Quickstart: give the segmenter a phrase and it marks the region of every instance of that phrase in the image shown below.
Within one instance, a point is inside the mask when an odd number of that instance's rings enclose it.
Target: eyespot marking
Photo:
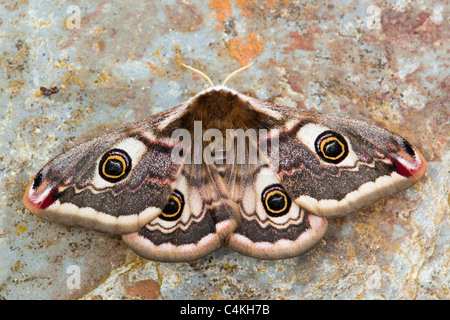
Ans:
[[[275,184],[277,185],[272,185],[265,188],[261,195],[261,200],[264,208],[267,214],[272,217],[280,217],[288,213],[290,209],[291,205],[291,200],[284,189],[281,185]]]
[[[344,137],[340,134],[336,132],[330,130],[322,133],[318,136],[315,142],[315,148],[317,153],[324,161],[337,164],[343,161],[347,157],[349,150],[348,145]]]
[[[160,216],[159,217],[164,220],[169,221],[174,221],[180,218],[182,214],[184,207],[185,202],[182,193],[177,190],[173,190],[175,191],[170,195],[169,199]]]
[[[118,182],[122,180],[127,176],[131,169],[131,165],[132,165],[130,156],[124,151],[120,149],[112,149],[104,154],[100,161],[99,166],[99,173],[101,177],[105,180],[109,182],[114,183]]]

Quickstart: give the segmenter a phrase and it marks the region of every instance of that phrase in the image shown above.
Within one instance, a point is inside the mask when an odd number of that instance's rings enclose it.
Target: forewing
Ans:
[[[267,148],[262,148],[262,153],[296,204],[314,214],[322,216],[341,216],[357,210],[366,205],[410,187],[422,177],[426,170],[426,162],[418,150],[403,138],[392,132],[364,122],[341,117],[297,111],[286,107],[278,107],[272,110],[273,106],[267,104],[259,108],[263,113],[268,109],[277,114],[285,125],[270,130],[278,129],[269,138],[259,141],[260,145],[267,145]]]
[[[175,108],[168,112],[152,117],[128,127],[121,128],[114,132],[89,140],[56,157],[43,167],[29,185],[24,196],[24,202],[27,208],[39,217],[67,225],[80,226],[114,234],[121,234],[136,231],[160,214],[170,195],[183,166],[184,158],[173,161],[172,152],[180,142],[161,132],[171,132],[172,123],[182,108]]]

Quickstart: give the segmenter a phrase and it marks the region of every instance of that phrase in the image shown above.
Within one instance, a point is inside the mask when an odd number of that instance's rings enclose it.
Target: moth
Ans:
[[[410,187],[424,175],[427,165],[419,151],[399,135],[368,123],[347,118],[300,110],[263,101],[247,96],[225,86],[226,79],[222,85],[216,86],[212,86],[178,106],[80,144],[56,157],[41,169],[27,187],[23,200],[26,207],[39,217],[65,225],[78,226],[116,235],[121,235],[126,244],[144,258],[160,261],[191,261],[209,254],[223,245],[245,255],[261,259],[280,259],[298,256],[313,247],[326,234],[327,218],[346,215],[378,200]],[[243,134],[244,139],[240,139],[236,132]]]

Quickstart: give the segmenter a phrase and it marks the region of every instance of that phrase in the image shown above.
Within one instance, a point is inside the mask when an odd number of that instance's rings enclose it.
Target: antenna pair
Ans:
[[[213,88],[215,86],[211,79],[204,73],[201,71],[185,64],[181,62],[181,65],[190,70],[199,74],[205,78],[209,83]],[[254,63],[251,63],[234,71],[226,77],[224,81],[222,82],[222,86],[225,86],[226,82],[232,77],[238,73],[246,69],[252,65]]]

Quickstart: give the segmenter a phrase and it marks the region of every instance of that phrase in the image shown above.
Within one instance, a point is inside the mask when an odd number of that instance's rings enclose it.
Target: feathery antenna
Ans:
[[[199,74],[205,78],[209,83],[212,87],[214,87],[214,83],[212,81],[206,74],[199,70],[187,65],[183,63],[181,63],[181,65],[190,70]]]
[[[253,63],[251,63],[234,71],[226,77],[224,81],[222,82],[222,86],[225,86],[225,83],[232,77],[238,73],[250,67]]]
[[[214,83],[212,81],[206,74],[201,71],[197,69],[180,62],[182,66],[190,70],[199,74],[206,79],[211,86],[214,87]],[[237,74],[250,67],[253,63],[251,63],[234,71],[226,77],[224,81],[222,82],[222,86],[225,86],[226,82],[228,82],[230,79],[231,78]]]

